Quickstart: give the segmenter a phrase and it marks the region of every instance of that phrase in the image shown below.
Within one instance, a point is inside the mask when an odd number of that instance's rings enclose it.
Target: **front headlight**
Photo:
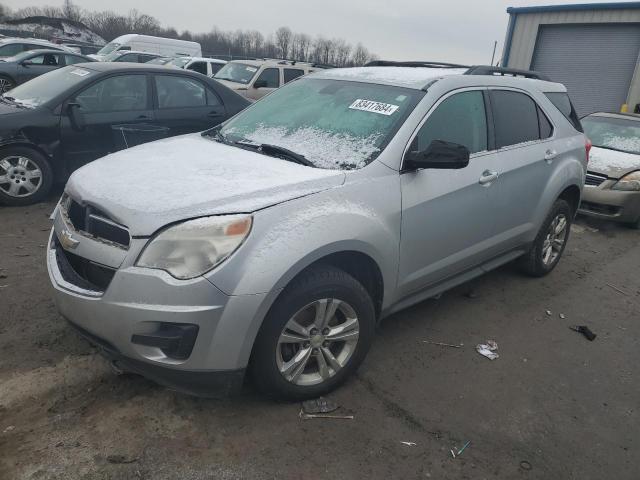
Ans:
[[[187,221],[168,228],[162,231],[153,238],[145,248],[136,263],[137,266],[164,270],[179,279],[191,279],[208,272],[227,258],[239,247],[249,233],[252,223],[252,217],[245,215],[229,215],[208,217]]]
[[[611,187],[612,190],[627,191],[640,191],[640,171],[635,171],[624,176],[616,183]]]

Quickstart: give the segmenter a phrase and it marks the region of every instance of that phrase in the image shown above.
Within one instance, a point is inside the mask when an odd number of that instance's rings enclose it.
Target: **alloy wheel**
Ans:
[[[19,198],[31,196],[39,189],[42,184],[42,172],[36,163],[32,160],[23,156],[9,156],[0,160],[0,191],[11,197]]]
[[[542,247],[542,261],[546,266],[550,266],[559,258],[567,238],[568,228],[567,218],[564,213],[559,213],[553,220],[550,225]]]
[[[0,94],[3,94],[9,91],[15,87],[14,83],[10,80],[6,78],[0,78]]]
[[[347,365],[357,346],[359,335],[359,322],[355,310],[347,302],[333,298],[318,299],[307,305],[294,314],[286,324],[278,340],[276,351],[276,361],[279,371],[287,381],[300,386],[317,385],[334,376]]]

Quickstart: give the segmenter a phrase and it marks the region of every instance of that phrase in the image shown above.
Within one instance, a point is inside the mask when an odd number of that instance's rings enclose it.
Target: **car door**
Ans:
[[[530,235],[534,226],[534,215],[542,198],[551,173],[551,165],[559,148],[554,147],[553,126],[538,104],[525,92],[517,90],[491,88],[490,93],[495,129],[495,137],[501,163],[500,178],[496,185],[498,194],[496,201],[495,217],[497,234],[500,238],[500,249],[507,250],[521,245],[524,238]]]
[[[265,68],[256,78],[253,83],[248,89],[247,94],[248,98],[255,100],[259,99],[276,89],[280,86],[280,68],[269,67],[271,68]]]
[[[499,168],[499,158],[493,148],[490,113],[488,109],[488,95],[484,89],[466,89],[450,93],[441,98],[427,116],[407,150],[423,150],[434,140],[443,140],[467,146],[471,154],[469,165],[465,168],[457,170],[425,169],[401,173],[402,203],[402,224],[398,288],[401,296],[406,296],[473,267],[487,260],[492,254],[488,247],[494,234],[493,205],[494,201],[495,173]]]
[[[17,74],[19,83],[23,83],[41,75],[59,68],[64,65],[63,64],[62,54],[47,53],[37,54],[29,58],[22,60],[18,65],[18,69]]]
[[[156,123],[166,129],[166,136],[172,136],[206,130],[216,125],[225,119],[226,115],[225,107],[219,97],[202,82],[189,75],[171,74],[154,74],[155,99],[154,103]]]
[[[71,170],[91,161],[118,150],[161,138],[154,130],[154,115],[152,107],[150,78],[144,73],[125,73],[104,77],[85,88],[65,102],[62,108],[63,114],[61,118],[61,136],[62,148],[67,164]],[[75,108],[84,125],[75,125],[69,109]]]

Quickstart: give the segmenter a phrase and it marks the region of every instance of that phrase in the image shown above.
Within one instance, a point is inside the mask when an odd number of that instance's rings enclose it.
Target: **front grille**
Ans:
[[[76,230],[99,240],[103,240],[124,248],[128,248],[130,244],[130,236],[127,228],[110,219],[105,213],[90,205],[84,206],[67,196],[66,203],[66,214],[69,221]]]
[[[585,184],[591,186],[598,186],[608,179],[609,178],[605,175],[597,174],[596,173],[588,172],[586,176],[586,179]]]
[[[55,236],[55,251],[58,268],[64,280],[82,289],[97,292],[104,292],[109,285],[115,274],[115,270],[95,263],[67,251],[66,252]]]

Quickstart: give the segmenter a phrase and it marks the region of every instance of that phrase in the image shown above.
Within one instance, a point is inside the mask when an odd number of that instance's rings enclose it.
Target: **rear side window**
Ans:
[[[304,75],[304,70],[297,69],[293,69],[285,68],[284,71],[284,82],[285,84],[289,82],[294,79]]]
[[[472,154],[487,150],[487,127],[486,114],[483,95],[481,91],[469,91],[455,94],[443,101],[429,117],[418,133],[412,145],[410,150],[420,151],[426,149],[433,140],[442,140],[466,146]]]
[[[204,62],[195,62],[193,63],[186,69],[191,70],[202,74],[207,75],[207,64]]]
[[[551,123],[547,117],[542,110],[538,106],[538,115],[540,135],[540,139],[546,139],[551,137],[553,133],[553,127]]]
[[[534,101],[528,96],[519,92],[507,91],[501,91],[491,90],[491,99],[495,128],[496,147],[501,148],[512,145],[515,145],[531,141],[539,140],[540,136],[538,113],[538,108]]]
[[[577,131],[584,132],[584,131],[574,107],[567,93],[561,92],[550,92],[545,94],[547,97],[554,105],[567,119]]]

